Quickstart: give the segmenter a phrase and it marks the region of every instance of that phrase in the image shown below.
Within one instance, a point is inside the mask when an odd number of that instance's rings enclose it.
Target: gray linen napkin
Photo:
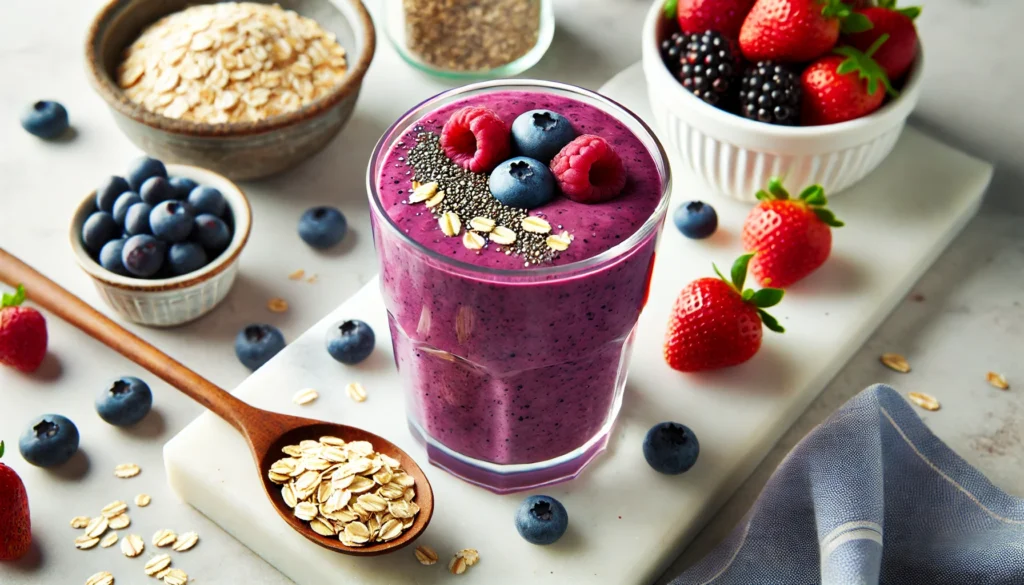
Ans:
[[[875,385],[858,394],[806,437],[793,450],[774,473],[748,515],[712,553],[672,581],[672,585],[868,585],[1024,585],[1024,501],[1002,492],[933,435],[898,393],[886,385]]]

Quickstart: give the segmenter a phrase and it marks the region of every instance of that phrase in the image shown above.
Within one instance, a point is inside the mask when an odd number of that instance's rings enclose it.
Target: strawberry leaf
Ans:
[[[745,301],[750,301],[750,299],[754,296],[755,292],[753,289],[745,289],[741,294],[742,299]]]
[[[731,284],[731,283],[722,273],[719,269],[716,264],[713,263],[713,267],[714,271],[719,278],[723,281],[729,284]]]
[[[5,450],[5,445],[3,441],[0,441],[0,458],[2,458],[4,454]]]
[[[749,300],[758,308],[768,308],[776,305],[783,299],[784,291],[780,289],[772,288],[763,288],[753,293]]]
[[[804,189],[799,196],[799,199],[812,206],[823,206],[827,204],[827,199],[822,186],[815,184]]]
[[[819,219],[824,223],[835,228],[843,227],[845,223],[837,219],[832,211],[826,208],[820,207],[816,207],[811,209]]]
[[[877,6],[883,8],[888,8],[890,9],[895,8],[896,0],[877,0]]]
[[[775,318],[768,313],[761,309],[758,309],[758,313],[764,325],[770,330],[777,333],[784,333],[785,329],[781,326]]]
[[[26,300],[26,293],[23,285],[18,284],[15,294],[4,293],[0,302],[0,308],[19,306]]]
[[[677,10],[678,0],[668,0],[664,6],[664,13],[666,18],[672,19],[676,17]]]
[[[874,94],[881,84],[891,96],[895,97],[899,94],[893,89],[885,72],[879,64],[871,57],[889,38],[889,34],[882,34],[870,47],[867,52],[862,52],[853,47],[845,46],[834,49],[834,53],[846,57],[835,70],[839,75],[855,74],[862,80],[866,81],[866,89],[869,94]]]
[[[750,259],[756,254],[754,253],[750,253],[741,256],[735,261],[731,269],[732,284],[736,287],[737,292],[742,291],[745,280]]]
[[[770,177],[768,184],[768,190],[769,192],[775,200],[780,200],[784,201],[789,199],[789,192],[783,187],[781,177]]]
[[[762,189],[757,192],[755,196],[757,200],[762,201],[771,201],[775,199],[771,194],[766,191]]]
[[[857,12],[853,12],[842,20],[841,27],[841,32],[848,34],[865,32],[872,29],[874,25],[866,15]]]
[[[922,8],[914,6],[916,7],[908,7],[896,9],[896,13],[897,12],[906,16],[912,20],[915,20],[921,14]]]

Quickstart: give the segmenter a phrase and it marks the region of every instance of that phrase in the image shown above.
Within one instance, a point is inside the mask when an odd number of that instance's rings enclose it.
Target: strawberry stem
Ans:
[[[26,300],[26,293],[23,285],[19,284],[17,287],[16,292],[12,295],[5,292],[0,300],[0,308],[12,307],[21,305]]]
[[[0,441],[0,458],[2,458],[5,452],[5,445],[3,441]]]
[[[828,19],[836,19],[840,21],[842,33],[855,33],[867,31],[873,28],[873,24],[865,15],[854,10],[852,6],[844,3],[840,0],[822,0],[823,6],[821,12],[822,16]]]
[[[867,90],[869,94],[874,94],[878,89],[880,83],[889,95],[897,98],[898,94],[893,88],[885,72],[877,62],[871,57],[889,38],[889,34],[883,34],[870,46],[867,52],[862,52],[851,46],[845,46],[834,49],[834,53],[846,57],[835,70],[839,75],[857,74],[858,78],[867,82]]]
[[[898,12],[906,16],[912,20],[916,19],[920,15],[922,8],[917,6],[911,7],[896,8],[896,0],[878,0],[877,4],[879,8],[884,8]]]
[[[677,11],[678,0],[668,0],[664,6],[664,13],[666,18],[672,19],[676,17]]]
[[[750,260],[757,253],[749,253],[741,256],[735,261],[731,269],[731,280],[726,278],[713,262],[713,269],[720,279],[725,282],[736,292],[740,295],[743,301],[756,307],[762,321],[768,329],[774,332],[783,333],[784,329],[775,318],[762,309],[777,305],[783,299],[784,291],[780,289],[770,288],[763,288],[757,291],[743,288]],[[785,190],[781,187],[781,182],[775,181],[775,186],[785,194]]]

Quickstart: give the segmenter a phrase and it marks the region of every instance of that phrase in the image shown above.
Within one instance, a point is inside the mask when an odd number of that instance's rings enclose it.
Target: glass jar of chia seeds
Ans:
[[[554,33],[555,19],[551,0],[384,0],[382,12],[388,36],[404,59],[414,66],[429,73],[456,78],[507,77],[523,72],[537,63],[550,45]]]

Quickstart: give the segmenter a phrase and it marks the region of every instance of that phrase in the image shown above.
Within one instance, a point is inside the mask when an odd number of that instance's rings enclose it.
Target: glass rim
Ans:
[[[618,102],[591,90],[575,85],[552,81],[529,79],[501,79],[474,83],[447,90],[419,102],[388,127],[375,146],[368,163],[366,181],[372,212],[383,218],[382,224],[407,244],[442,265],[478,275],[512,278],[538,278],[568,274],[597,267],[626,254],[656,230],[667,208],[671,190],[671,172],[667,154],[660,140],[648,124],[633,112]],[[396,135],[397,129],[423,116],[426,107],[449,98],[479,90],[528,90],[532,89],[553,89],[588,97],[618,111],[619,117],[631,119],[641,126],[656,148],[656,152],[642,139],[655,161],[662,183],[662,190],[658,204],[642,225],[625,240],[596,255],[562,265],[526,269],[490,268],[455,259],[430,249],[402,230],[384,208],[377,186],[377,167],[400,134]]]

